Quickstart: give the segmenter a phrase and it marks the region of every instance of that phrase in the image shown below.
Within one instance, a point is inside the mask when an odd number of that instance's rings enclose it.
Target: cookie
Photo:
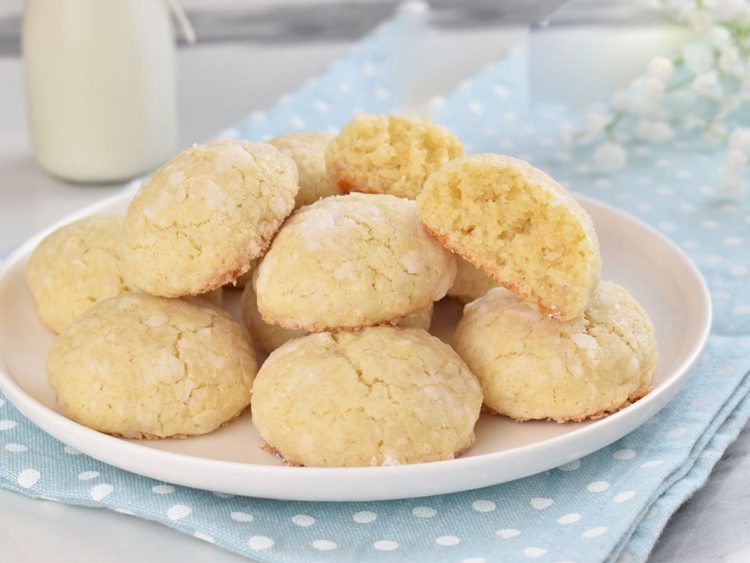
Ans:
[[[101,302],[84,313],[63,332],[50,349],[47,364],[47,375],[62,410],[72,420],[101,432],[132,438],[159,438],[188,436],[209,433],[241,414],[250,402],[252,386],[257,367],[253,353],[240,325],[230,319],[228,314],[210,305],[161,298],[139,293],[128,293]]]
[[[294,160],[297,166],[299,177],[299,191],[296,197],[296,207],[307,205],[323,197],[340,194],[334,182],[327,172],[325,158],[326,149],[333,136],[327,133],[317,132],[301,132],[297,133],[291,133],[273,138],[266,141]]]
[[[234,280],[225,286],[223,286],[231,289],[235,288],[239,289],[243,289],[248,286],[251,285],[252,281],[253,272],[261,258],[260,257],[252,260],[249,269],[244,273]]]
[[[449,248],[483,270],[499,284],[505,287],[521,298],[537,305],[540,311],[560,320],[568,320],[579,316],[590,301],[600,277],[601,261],[598,242],[591,218],[572,196],[550,177],[527,163],[510,157],[492,154],[482,154],[463,157],[450,162],[431,175],[417,201],[418,212],[425,227]]]
[[[465,304],[483,295],[492,288],[497,287],[497,283],[483,271],[459,256],[456,256],[457,272],[456,277],[453,284],[446,294],[454,298],[460,302]]]
[[[307,335],[308,331],[297,329],[287,329],[280,326],[266,323],[258,312],[256,297],[251,284],[247,284],[241,297],[241,312],[244,323],[254,340],[264,352],[269,353],[278,348],[288,341],[297,338]],[[420,328],[425,330],[429,329],[432,317],[432,305],[411,315],[392,321],[393,325],[410,328]]]
[[[417,311],[411,314],[396,320],[390,322],[390,325],[405,328],[414,328],[421,329],[426,331],[429,330],[431,324],[433,312],[433,306],[431,305],[426,308]]]
[[[445,295],[455,276],[455,261],[452,255],[423,229],[416,214],[414,202],[392,196],[354,193],[326,198],[299,209],[285,224],[255,271],[253,283],[260,313],[266,322],[287,328],[318,332],[330,329],[353,328],[383,324],[426,308]]]
[[[262,438],[290,464],[310,466],[372,466],[406,464],[451,459],[471,446],[474,441],[474,426],[480,413],[482,394],[476,379],[451,347],[421,329],[386,327],[370,327],[357,332],[316,333],[288,342],[270,355],[259,372],[255,382],[252,403],[253,421]]]
[[[359,114],[329,144],[325,154],[327,168],[339,190],[346,193],[353,191],[388,194],[411,199],[416,198],[428,176],[446,162],[463,154],[463,147],[456,137],[443,127],[427,121],[419,121],[396,115],[379,115]]]
[[[645,312],[625,289],[613,283],[601,282],[584,314],[575,319],[563,322],[550,319],[501,288],[494,289],[466,306],[454,336],[454,347],[480,381],[487,409],[518,420],[547,419],[563,422],[603,417],[624,407],[648,393],[658,358],[654,328]]]
[[[29,261],[26,272],[27,284],[35,302],[39,318],[52,331],[59,333],[77,317],[97,302],[127,291],[129,287],[123,279],[119,254],[119,245],[122,222],[122,217],[107,216],[86,218],[61,227],[44,239],[35,249]]]
[[[193,302],[193,300],[198,300],[198,306],[205,302],[216,307],[221,308],[224,300],[223,288],[221,287],[214,290],[194,296],[185,296],[183,299],[189,302]]]
[[[293,211],[298,179],[296,166],[292,160],[270,145],[249,143],[245,141],[218,141],[183,151],[169,161],[146,180],[130,204],[124,222],[122,251],[125,277],[129,284],[154,295],[173,297],[203,293],[217,288],[233,280],[249,269],[251,260],[263,253],[283,221]]]

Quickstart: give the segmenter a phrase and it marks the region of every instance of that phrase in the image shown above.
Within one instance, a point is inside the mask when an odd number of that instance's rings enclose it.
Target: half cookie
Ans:
[[[449,248],[486,272],[500,284],[521,298],[537,305],[540,311],[560,320],[571,319],[580,315],[590,301],[600,277],[601,261],[598,242],[591,218],[572,196],[550,177],[527,163],[510,157],[492,154],[479,154],[460,158],[447,163],[430,176],[417,200],[418,213],[425,227]]]

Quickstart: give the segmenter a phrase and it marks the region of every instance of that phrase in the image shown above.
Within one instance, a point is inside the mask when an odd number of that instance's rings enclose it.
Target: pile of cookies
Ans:
[[[180,152],[145,181],[123,217],[91,217],[60,228],[39,245],[28,263],[27,280],[41,321],[59,335],[49,353],[47,371],[62,411],[73,420],[100,431],[130,438],[184,437],[208,433],[232,421],[250,406],[254,426],[270,448],[290,464],[313,466],[391,465],[451,459],[471,447],[481,409],[521,421],[547,419],[560,422],[601,417],[620,409],[648,392],[657,357],[654,329],[644,311],[622,287],[600,280],[601,258],[592,219],[558,183],[526,162],[495,154],[466,155],[456,136],[435,124],[392,115],[359,115],[335,137],[319,133],[294,133],[259,143],[226,139]],[[466,305],[450,346],[428,332],[434,304],[447,296]],[[241,316],[247,331],[222,307],[222,292],[242,289]],[[269,354],[259,369],[256,358]]]

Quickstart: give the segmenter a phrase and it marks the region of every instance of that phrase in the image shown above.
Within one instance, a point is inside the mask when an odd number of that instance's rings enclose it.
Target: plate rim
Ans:
[[[691,258],[674,242],[646,222],[610,204],[588,196],[573,192],[576,199],[588,206],[597,207],[633,222],[666,245],[687,268],[700,290],[698,311],[703,321],[699,337],[688,353],[660,385],[639,401],[607,417],[563,435],[506,450],[441,461],[392,466],[319,468],[266,465],[208,458],[150,448],[96,431],[79,424],[45,406],[23,390],[0,359],[0,388],[13,405],[34,425],[61,442],[104,463],[147,477],[189,487],[239,494],[234,487],[208,489],[197,483],[200,479],[166,477],[159,468],[176,464],[185,465],[185,474],[190,475],[190,469],[215,471],[246,472],[250,481],[253,475],[286,478],[290,475],[303,476],[307,479],[365,479],[377,475],[386,479],[440,473],[448,463],[457,471],[473,469],[502,462],[504,458],[533,455],[541,450],[564,448],[570,442],[584,441],[588,435],[610,433],[611,438],[605,444],[581,449],[568,461],[598,451],[640,426],[664,407],[679,391],[705,346],[711,329],[713,309],[707,284],[702,274]],[[94,214],[111,205],[123,202],[137,187],[137,182],[132,182],[121,191],[72,213],[27,239],[0,264],[0,283],[11,270],[20,261],[46,236],[61,226]],[[432,491],[411,495],[395,494],[347,495],[335,501],[358,501],[409,498],[462,491],[511,481],[548,470],[560,465],[559,458],[549,467],[498,481],[488,480],[482,484],[469,484],[463,488],[453,486],[439,494]],[[329,495],[264,495],[256,490],[251,496],[284,500],[304,500],[319,501],[332,500]],[[637,418],[640,412],[653,410],[644,420],[621,432],[618,428],[620,421]],[[144,460],[155,466],[146,470],[141,465]]]

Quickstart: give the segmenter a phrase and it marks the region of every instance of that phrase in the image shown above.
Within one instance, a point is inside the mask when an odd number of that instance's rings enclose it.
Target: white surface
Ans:
[[[172,483],[226,493],[289,500],[330,501],[361,501],[416,497],[453,492],[496,484],[544,471],[586,455],[617,440],[650,418],[674,396],[705,343],[710,323],[710,301],[705,283],[685,254],[656,231],[614,209],[586,198],[579,198],[593,219],[600,242],[604,268],[603,276],[629,289],[650,315],[656,329],[660,355],[650,394],[619,412],[601,420],[569,424],[549,422],[518,423],[504,417],[482,414],[476,430],[476,443],[458,460],[399,466],[356,468],[315,468],[283,466],[278,458],[265,451],[248,413],[210,435],[181,440],[134,441],[111,437],[81,426],[62,416],[46,378],[45,363],[54,335],[41,324],[25,282],[26,261],[38,243],[54,226],[24,243],[0,269],[0,356],[0,388],[24,415],[52,436],[99,460],[139,474]],[[125,212],[132,194],[123,193],[63,220],[69,222],[85,216]],[[449,341],[457,317],[456,310],[438,310],[432,323],[436,333]]]

